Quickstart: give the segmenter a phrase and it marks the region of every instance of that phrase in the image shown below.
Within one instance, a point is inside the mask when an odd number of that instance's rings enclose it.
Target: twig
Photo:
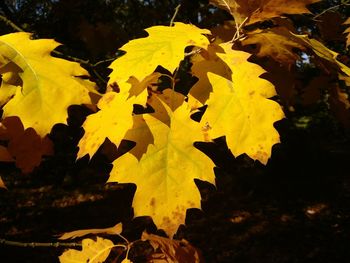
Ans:
[[[99,61],[91,66],[96,67],[100,65],[101,64],[113,61],[119,56],[116,57],[107,59],[100,61]]]
[[[179,4],[175,9],[174,13],[170,21],[170,26],[173,26],[174,22],[175,19],[178,13],[181,6],[181,4]]]
[[[229,42],[233,42],[232,43],[239,39],[243,37],[245,35],[241,35],[240,32],[240,31],[248,19],[248,17],[247,17],[241,22],[243,23],[239,24],[235,21],[236,31],[231,41]]]
[[[33,248],[38,247],[76,247],[82,247],[82,244],[80,243],[70,243],[54,242],[50,243],[32,242],[25,242],[11,241],[3,239],[0,239],[0,244],[5,245],[23,247],[29,247]]]
[[[317,20],[317,18],[328,12],[333,10],[336,9],[340,8],[342,6],[350,6],[350,3],[346,2],[344,3],[342,3],[338,5],[333,6],[324,10],[320,13],[316,15],[311,19],[316,20]]]
[[[20,32],[24,32],[24,30],[11,21],[6,17],[2,15],[0,15],[0,19],[15,30],[16,31]]]

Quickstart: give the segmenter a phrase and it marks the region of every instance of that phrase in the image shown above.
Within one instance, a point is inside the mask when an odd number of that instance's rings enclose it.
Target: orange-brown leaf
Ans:
[[[242,46],[253,45],[259,48],[254,52],[260,57],[269,57],[275,60],[280,63],[285,64],[294,64],[297,59],[299,59],[299,55],[294,51],[300,50],[304,50],[306,49],[302,41],[294,36],[290,31],[283,27],[273,27],[275,28],[260,30],[262,29],[258,29],[252,32],[247,33],[247,37],[242,40]]]
[[[7,149],[9,153],[15,161],[17,167],[20,168],[23,173],[27,173],[31,172],[34,168],[40,165],[43,156],[53,154],[53,145],[50,139],[46,136],[43,138],[40,137],[33,128],[29,128],[24,130],[24,128],[19,118],[15,117],[8,117],[3,120],[0,129],[0,140],[8,141],[8,145]]]
[[[321,0],[258,0],[210,0],[210,3],[221,8],[227,10],[234,17],[236,22],[240,24],[248,17],[247,23],[250,24],[266,20],[286,14],[300,14],[309,13],[311,12],[307,9],[307,5],[321,1]]]
[[[199,251],[185,240],[180,240],[182,241],[166,238],[144,232],[143,231],[141,240],[145,241],[149,241],[154,250],[154,251],[148,258],[148,262],[167,263],[178,263],[182,262],[191,263],[197,263],[204,262]]]

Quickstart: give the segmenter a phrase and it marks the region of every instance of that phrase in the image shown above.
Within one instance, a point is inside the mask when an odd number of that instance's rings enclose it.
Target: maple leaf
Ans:
[[[173,111],[165,103],[158,100],[157,104],[154,98],[152,106],[156,112],[161,112],[168,117],[162,117],[152,114],[144,114],[143,118],[150,130],[152,134],[156,135],[153,144],[148,145],[147,152],[143,154],[140,160],[131,153],[127,153],[117,159],[113,163],[113,168],[110,174],[109,182],[130,183],[135,183],[137,187],[133,202],[134,216],[151,216],[158,227],[164,229],[168,235],[172,236],[176,231],[179,225],[184,223],[187,208],[200,208],[200,194],[194,182],[195,178],[207,181],[214,184],[213,162],[206,155],[193,146],[193,142],[203,140],[199,123],[195,122],[190,119],[190,110],[185,102]],[[142,142],[143,138],[136,139],[136,143]]]
[[[127,53],[115,60],[109,67],[113,70],[110,76],[109,84],[115,82],[119,85],[128,81],[130,77],[135,77],[138,81],[142,81],[147,76],[154,72],[157,67],[161,66],[172,73],[178,66],[181,60],[183,60],[185,56],[185,48],[189,46],[195,46],[203,48],[207,48],[209,41],[203,34],[210,34],[210,30],[197,28],[196,26],[177,22],[173,27],[163,26],[156,26],[145,29],[149,35],[148,37],[132,40],[119,49]]]
[[[93,156],[104,141],[107,138],[117,146],[119,145],[125,134],[133,125],[133,118],[132,116],[133,106],[136,101],[135,98],[128,99],[129,94],[125,93],[119,94],[115,92],[108,92],[101,98],[97,105],[100,110],[96,113],[89,115],[83,125],[85,132],[78,145],[79,151],[76,158],[80,158],[87,154],[91,157]]]
[[[324,44],[320,42],[315,39],[309,38],[309,36],[307,35],[298,35],[292,34],[296,37],[303,41],[305,45],[306,46],[312,50],[318,57],[332,63],[330,64],[340,70],[340,75],[345,75],[350,78],[350,68],[338,60],[337,59],[338,53],[327,48]]]
[[[230,43],[219,45],[225,50],[225,54],[218,53],[217,55],[225,61],[232,71],[232,81],[215,74],[209,72],[208,76],[213,89],[207,102],[208,107],[202,118],[201,123],[211,137],[216,138],[222,136],[226,136],[226,140],[229,148],[235,156],[245,153],[254,160],[259,160],[261,163],[266,164],[271,155],[271,149],[273,145],[279,142],[279,135],[273,126],[275,122],[282,119],[284,115],[279,104],[273,101],[268,99],[276,94],[275,90],[272,84],[266,80],[258,78],[265,71],[259,66],[247,61],[250,55],[247,52],[232,50]]]
[[[247,24],[250,24],[266,20],[286,14],[295,14],[310,13],[306,6],[318,2],[322,0],[275,0],[210,0],[209,2],[214,5],[227,11],[232,15],[237,23],[240,24],[247,18],[248,18]]]
[[[111,250],[115,246],[112,241],[98,237],[97,237],[96,241],[89,239],[82,239],[82,251],[77,250],[73,249],[70,249],[66,251],[59,257],[60,263],[69,263],[73,262],[78,263],[101,263],[105,261],[109,255]]]
[[[14,63],[20,68],[20,72],[16,72],[24,84],[20,87],[12,87],[10,94],[8,89],[0,87],[0,97],[3,97],[2,102],[7,102],[3,108],[3,117],[14,116],[18,116],[21,120],[25,128],[32,127],[42,137],[49,133],[54,125],[58,123],[66,123],[67,115],[67,108],[73,104],[87,104],[92,103],[88,92],[94,92],[95,87],[94,84],[86,80],[80,79],[76,76],[88,75],[87,71],[80,67],[78,63],[68,61],[50,56],[50,52],[59,45],[56,41],[47,39],[31,40],[29,33],[19,32],[0,36],[0,67],[4,67],[9,63]]]
[[[203,260],[199,251],[188,243],[186,240],[180,240],[182,241],[166,238],[144,232],[142,234],[141,240],[145,241],[149,241],[155,252],[148,257],[148,262],[152,262],[165,263],[174,262],[199,263],[203,261]]]
[[[53,144],[50,139],[46,136],[43,138],[40,137],[33,128],[24,129],[22,124],[18,117],[7,117],[1,122],[0,131],[0,140],[7,141],[7,152],[12,158],[18,168],[20,168],[23,173],[28,173],[32,171],[36,167],[40,165],[43,156],[53,155]],[[11,159],[6,159],[7,157],[3,155],[0,161],[11,161]]]
[[[293,64],[300,57],[293,51],[298,50],[304,50],[306,49],[302,42],[292,34],[291,34],[289,30],[283,27],[273,27],[275,28],[260,30],[262,29],[258,29],[252,32],[246,33],[247,37],[241,41],[243,46],[250,45],[258,45],[258,51],[256,52],[257,56],[262,57],[268,56],[277,61],[281,63]]]

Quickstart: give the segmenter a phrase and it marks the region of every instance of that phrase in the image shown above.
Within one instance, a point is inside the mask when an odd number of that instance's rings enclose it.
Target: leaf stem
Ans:
[[[170,26],[173,26],[174,22],[175,19],[178,13],[181,6],[181,4],[179,4],[175,9],[174,13],[170,21]]]

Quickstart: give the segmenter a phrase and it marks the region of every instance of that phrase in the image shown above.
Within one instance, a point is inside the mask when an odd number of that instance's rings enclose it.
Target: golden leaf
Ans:
[[[86,80],[79,79],[76,76],[88,75],[87,71],[80,67],[78,63],[68,61],[50,56],[51,51],[59,45],[58,43],[53,40],[46,39],[34,40],[30,40],[30,34],[21,32],[0,36],[0,67],[3,67],[12,62],[18,66],[21,70],[18,74],[23,83],[23,87],[15,89],[14,87],[10,93],[12,97],[3,107],[4,112],[2,117],[18,116],[21,120],[25,128],[32,127],[42,137],[49,133],[54,125],[58,123],[66,123],[67,115],[67,108],[73,104],[87,104],[91,103],[89,92],[94,90],[95,85]],[[0,97],[4,103],[9,97],[9,90],[3,86],[0,89]],[[10,70],[2,73],[13,72]]]
[[[220,46],[225,50],[225,54],[217,54],[232,69],[232,81],[215,74],[209,72],[208,76],[213,89],[207,102],[208,107],[202,118],[201,123],[203,127],[208,127],[208,132],[212,139],[222,136],[226,136],[226,140],[229,148],[235,156],[246,153],[250,157],[255,160],[259,160],[261,163],[266,164],[271,155],[271,149],[273,145],[279,142],[279,135],[273,126],[274,123],[284,117],[283,111],[278,103],[268,99],[276,94],[274,87],[271,83],[258,77],[265,71],[259,66],[247,61],[250,54],[245,52],[232,50],[230,44],[221,44]]]
[[[144,114],[143,118],[146,124],[154,136],[154,143],[149,145],[145,154],[144,153],[139,161],[132,153],[127,153],[117,159],[113,163],[113,168],[110,175],[109,182],[129,183],[135,183],[137,188],[133,202],[134,216],[151,216],[158,227],[164,229],[170,237],[175,233],[179,225],[184,223],[187,208],[200,208],[200,194],[194,182],[195,178],[214,183],[213,163],[207,156],[193,146],[193,142],[203,140],[199,123],[195,122],[190,119],[190,110],[185,102],[173,111],[163,102],[157,102],[153,101],[152,107],[158,112],[162,112],[165,116],[160,117],[154,114]],[[135,139],[137,144],[143,141],[142,137]]]
[[[112,241],[98,237],[96,241],[89,239],[84,239],[82,242],[82,251],[77,250],[73,249],[69,249],[59,256],[60,263],[88,263],[86,262],[93,263],[102,263],[106,260],[110,253],[111,249],[115,246]]]
[[[158,66],[161,66],[169,71],[173,73],[179,65],[180,61],[184,59],[185,55],[185,48],[189,46],[195,46],[203,48],[207,48],[209,41],[203,34],[210,34],[209,30],[197,28],[196,26],[177,22],[173,27],[163,26],[156,26],[145,29],[149,35],[148,37],[132,40],[119,49],[127,53],[115,60],[109,67],[113,70],[110,76],[109,83],[117,82],[119,86],[123,82],[127,82],[130,77],[134,77],[139,81],[143,81],[143,79],[153,73]]]
[[[135,101],[135,97],[128,99],[129,94],[125,93],[107,92],[109,93],[104,94],[97,105],[100,110],[96,113],[89,115],[83,125],[85,132],[78,145],[79,151],[76,158],[80,158],[89,153],[90,158],[94,155],[103,142],[107,138],[117,146],[118,146],[128,130],[132,127],[133,123],[132,112]]]

